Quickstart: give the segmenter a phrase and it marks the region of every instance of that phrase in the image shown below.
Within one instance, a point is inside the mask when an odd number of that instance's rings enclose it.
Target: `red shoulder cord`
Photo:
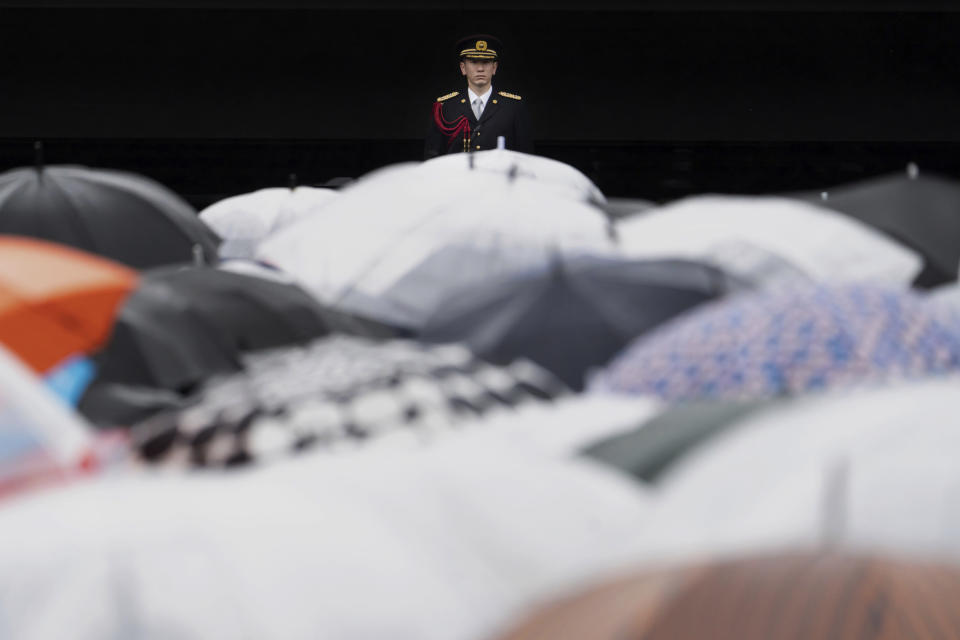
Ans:
[[[462,115],[452,122],[448,121],[443,117],[442,110],[442,103],[437,101],[434,105],[434,121],[447,140],[448,146],[461,132],[464,137],[464,145],[466,151],[471,134],[471,130],[468,118]]]

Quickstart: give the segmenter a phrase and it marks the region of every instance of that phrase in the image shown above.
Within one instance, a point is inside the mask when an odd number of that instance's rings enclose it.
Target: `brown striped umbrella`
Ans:
[[[549,605],[512,629],[499,640],[854,640],[944,640],[960,638],[960,567],[928,561],[862,556],[794,554],[747,558],[701,566],[634,575]]]

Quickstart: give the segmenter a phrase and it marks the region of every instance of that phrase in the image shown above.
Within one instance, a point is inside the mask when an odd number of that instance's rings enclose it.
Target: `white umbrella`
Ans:
[[[505,175],[515,174],[535,181],[560,193],[571,195],[579,199],[595,203],[604,203],[606,199],[601,191],[590,179],[577,169],[565,163],[545,157],[503,149],[497,149],[464,154],[450,154],[432,159],[423,164],[423,170],[439,177],[444,177],[455,172],[470,171],[493,172]]]
[[[629,255],[640,258],[684,257],[708,262],[760,285],[777,286],[789,280],[806,279],[835,283],[860,280],[868,280],[908,285],[922,268],[922,257],[864,224],[836,212],[784,198],[764,197],[702,196],[688,198],[625,220],[618,226],[624,251]]]
[[[275,465],[231,473],[109,479],[20,502],[0,511],[0,527],[9,543],[0,547],[0,638],[191,637],[465,640],[489,636],[511,616],[545,597],[620,565],[647,513],[646,492],[594,462],[566,456],[563,445],[546,435],[554,421],[544,413],[536,440],[515,448],[507,437],[484,439],[482,433],[447,438],[434,447],[409,451],[381,450],[329,455],[307,455]]]
[[[960,450],[960,423],[957,407],[960,378],[953,377],[847,393],[813,396],[754,412],[676,463],[656,483],[659,493],[651,523],[639,545],[641,558],[696,557],[791,548],[846,548],[960,556],[960,468],[956,463],[956,451]]]
[[[608,221],[600,211],[587,204],[563,197],[529,180],[494,173],[460,172],[438,181],[418,165],[403,165],[378,172],[345,189],[341,197],[326,208],[325,215],[308,219],[277,233],[259,247],[257,257],[294,275],[309,290],[327,304],[402,327],[418,329],[445,295],[496,277],[544,264],[557,255],[616,254]]]
[[[941,285],[929,291],[929,298],[945,308],[951,308],[960,311],[960,282],[954,282]]]
[[[211,205],[199,213],[200,218],[224,240],[218,251],[221,258],[249,258],[253,256],[256,246],[271,233],[287,226],[324,208],[339,195],[336,190],[298,186],[294,189],[284,188],[268,188],[227,198]]]

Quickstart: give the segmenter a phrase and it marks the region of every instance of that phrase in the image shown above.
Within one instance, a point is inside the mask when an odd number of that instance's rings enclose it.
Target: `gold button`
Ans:
[[[480,145],[476,145],[476,147],[475,148],[479,150],[481,148]]]
[[[496,104],[497,102],[497,100],[495,99],[491,101],[493,102],[492,103]]]
[[[461,99],[461,103],[465,103],[466,101],[465,99]]]

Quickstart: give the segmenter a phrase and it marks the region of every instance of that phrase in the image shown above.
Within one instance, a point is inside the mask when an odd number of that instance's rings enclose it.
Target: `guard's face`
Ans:
[[[469,83],[474,86],[485,87],[491,83],[493,77],[496,73],[498,64],[496,61],[479,59],[470,59],[469,58],[460,62],[460,69],[463,75],[467,77]]]

